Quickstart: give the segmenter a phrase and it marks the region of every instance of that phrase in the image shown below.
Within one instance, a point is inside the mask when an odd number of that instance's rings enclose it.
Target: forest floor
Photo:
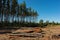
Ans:
[[[42,29],[40,31],[43,30],[43,31],[40,36],[37,36],[38,37],[20,36],[17,34],[17,35],[14,35],[14,33],[12,34],[12,33],[0,34],[0,40],[60,40],[60,25],[54,25],[52,26],[51,25],[46,27],[46,28],[39,28]],[[31,31],[33,28],[23,28],[23,32],[28,32],[28,31]],[[18,29],[18,30],[16,30],[14,32],[16,32],[19,30],[22,32],[22,30]],[[33,32],[35,35],[37,32],[35,32],[35,33]],[[28,29],[24,31],[24,29]],[[28,30],[28,31],[27,30]],[[12,34],[12,35],[11,34]],[[28,35],[28,34],[27,34]],[[43,35],[44,34],[44,35]],[[42,35],[42,36],[41,36]]]

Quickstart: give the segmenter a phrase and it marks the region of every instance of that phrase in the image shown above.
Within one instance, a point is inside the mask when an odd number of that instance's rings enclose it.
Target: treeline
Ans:
[[[48,19],[45,23],[44,20],[41,19],[38,24],[40,28],[41,27],[45,27],[49,25],[54,25],[52,26],[56,25],[60,25],[60,23],[52,21],[53,22],[49,22],[49,21]]]
[[[15,27],[28,26],[37,26],[37,24],[36,23],[38,14],[37,11],[36,11],[30,7],[28,9],[25,2],[26,1],[22,2],[24,3],[18,4],[18,0],[0,0],[0,27]]]

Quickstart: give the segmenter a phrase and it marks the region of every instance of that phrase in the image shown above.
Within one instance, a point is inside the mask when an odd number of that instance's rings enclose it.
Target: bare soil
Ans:
[[[17,36],[16,35],[14,36],[9,34],[8,32],[7,34],[0,34],[0,40],[60,40],[60,25],[49,25],[49,26],[47,26],[46,28],[24,28],[20,30],[20,29],[11,32],[15,32],[15,33],[18,32],[19,33],[19,32],[27,32],[30,33],[31,31],[33,31],[32,33],[36,34],[36,33],[39,33],[40,32],[42,36],[39,37],[38,35],[37,37],[18,36],[18,35]],[[41,32],[42,30],[43,32]],[[19,30],[19,31],[18,31]],[[45,34],[44,33],[45,33]],[[44,35],[43,34],[44,34]]]

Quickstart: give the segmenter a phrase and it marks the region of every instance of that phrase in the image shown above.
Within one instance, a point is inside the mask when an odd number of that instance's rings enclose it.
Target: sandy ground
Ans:
[[[25,37],[15,36],[11,36],[8,34],[0,34],[0,40],[60,40],[60,25],[54,25],[56,26],[51,26],[46,28],[42,28],[42,29],[45,33],[46,34],[42,37]]]

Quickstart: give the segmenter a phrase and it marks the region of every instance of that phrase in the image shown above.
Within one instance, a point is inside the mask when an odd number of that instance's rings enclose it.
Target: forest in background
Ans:
[[[34,10],[34,9],[32,9],[31,7],[27,8],[26,5],[25,1],[23,2],[24,3],[18,4],[18,0],[0,0],[0,26],[3,27],[5,26],[7,27],[7,26],[14,26],[15,28],[16,26],[27,26],[27,25],[29,26],[28,24],[31,24],[31,25],[33,24],[36,23],[36,20],[38,15],[37,11]],[[32,23],[32,24],[31,23]]]
[[[37,23],[38,18],[37,20],[38,16],[39,16],[37,11],[30,7],[27,8],[25,1],[22,2],[24,3],[18,4],[18,0],[0,0],[0,27],[2,28],[9,27],[7,28],[16,27],[44,27],[48,25],[52,25],[50,24],[55,25],[60,25],[60,23],[55,23],[54,21],[52,22],[47,21],[45,22],[42,20],[41,20]]]

